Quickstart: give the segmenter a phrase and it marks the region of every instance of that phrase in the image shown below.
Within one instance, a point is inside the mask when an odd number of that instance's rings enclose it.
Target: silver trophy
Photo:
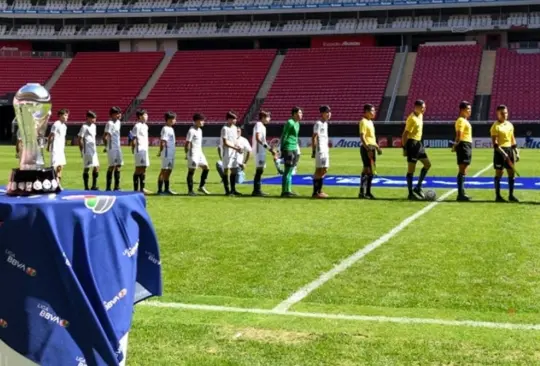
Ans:
[[[56,192],[61,190],[56,174],[53,168],[45,166],[43,151],[46,143],[46,132],[52,106],[49,92],[41,85],[37,83],[29,83],[18,90],[13,101],[17,123],[22,141],[22,145],[20,153],[20,164],[18,169],[13,169],[8,187],[7,194],[15,196]]]

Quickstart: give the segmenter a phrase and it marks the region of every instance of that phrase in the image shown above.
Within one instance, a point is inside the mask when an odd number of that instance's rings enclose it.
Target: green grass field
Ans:
[[[492,190],[468,190],[477,202],[456,203],[454,193],[441,203],[405,202],[406,192],[399,188],[387,189],[373,188],[378,201],[359,201],[357,188],[326,187],[330,200],[311,200],[311,187],[295,188],[303,197],[296,199],[225,197],[216,172],[211,171],[208,187],[214,195],[207,197],[148,197],[148,207],[160,241],[165,296],[137,306],[128,351],[129,365],[460,365],[468,364],[527,365],[540,364],[540,324],[540,307],[540,238],[536,236],[540,214],[540,191],[516,191],[520,204],[495,204]],[[356,149],[333,149],[330,174],[359,174],[361,163]],[[428,149],[433,166],[430,175],[456,176],[455,156],[447,149]],[[405,162],[400,149],[387,149],[378,161],[377,170],[380,175],[404,175]],[[69,147],[64,182],[67,188],[80,189],[82,166],[77,150]],[[522,150],[521,176],[540,176],[540,153],[536,150]],[[475,150],[470,175],[483,171],[482,176],[492,176],[492,150]],[[180,148],[177,153],[177,168],[171,176],[172,189],[184,194],[186,168]],[[7,180],[10,168],[17,165],[13,147],[0,147],[0,175]],[[131,155],[126,148],[121,188],[131,190],[133,165]],[[155,191],[159,166],[154,149],[147,179],[148,188]],[[287,312],[275,310],[282,302],[311,282],[315,286],[293,299]],[[313,162],[305,149],[298,172],[306,174],[313,172]],[[360,259],[339,267],[341,262],[363,248],[369,253]],[[216,160],[215,148],[205,152],[212,167]],[[280,187],[270,185],[264,189],[275,196],[279,195]],[[276,175],[269,156],[267,174]],[[251,193],[251,186],[238,186],[242,193]],[[327,280],[312,282],[329,272]],[[251,179],[254,167],[251,163],[247,175]],[[105,187],[104,168],[99,185]],[[342,268],[334,277],[332,268]],[[107,159],[101,153],[100,160],[104,165]],[[372,243],[381,244],[370,252]],[[436,190],[439,196],[448,191]],[[400,225],[401,231],[391,231]]]

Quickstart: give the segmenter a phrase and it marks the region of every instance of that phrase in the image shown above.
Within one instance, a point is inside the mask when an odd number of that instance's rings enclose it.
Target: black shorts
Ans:
[[[424,147],[423,143],[421,141],[409,139],[407,141],[405,149],[406,149],[407,161],[410,163],[415,163],[419,160],[427,159],[428,158],[426,153]]]
[[[376,150],[374,145],[369,145],[367,149],[362,146],[360,148],[360,154],[364,168],[371,168],[372,164],[368,153],[368,149],[370,150],[372,154],[373,164],[375,164],[377,155]]]
[[[464,164],[466,165],[470,165],[472,160],[472,143],[468,142],[461,141],[460,143],[456,145],[455,152],[456,150],[457,164],[460,165]]]
[[[299,155],[297,151],[295,150],[282,150],[281,152],[281,156],[284,160],[284,165],[287,166],[292,167],[297,165],[299,160]]]
[[[495,148],[493,159],[493,165],[496,170],[508,169],[512,169],[502,154],[496,149]],[[512,163],[516,163],[515,162],[514,150],[510,147],[502,147],[502,149],[509,157]]]

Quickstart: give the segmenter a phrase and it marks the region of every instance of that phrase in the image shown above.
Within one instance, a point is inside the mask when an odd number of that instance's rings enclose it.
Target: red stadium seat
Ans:
[[[333,120],[346,121],[357,120],[361,117],[363,104],[371,103],[377,106],[381,104],[393,63],[395,54],[395,48],[356,47],[346,48],[333,48],[291,49],[287,54],[275,81],[264,103],[264,108],[271,111],[273,121],[280,123],[289,118],[291,108],[296,105],[304,108],[304,121],[315,121],[319,115],[318,109],[320,105],[329,104],[333,111]]]
[[[424,120],[454,120],[458,112],[457,107],[462,100],[473,102],[475,97],[482,56],[482,49],[480,45],[451,45],[447,46],[421,46],[418,51],[413,77],[409,91],[405,116],[407,116],[413,108],[414,101],[421,98],[426,102],[427,110]]]
[[[178,122],[190,122],[193,113],[198,112],[205,114],[209,123],[215,122],[222,123],[228,110],[233,109],[238,113],[241,120],[245,115],[254,99],[273,61],[276,50],[219,50],[217,51],[181,51],[177,52],[151,92],[141,106],[147,110],[152,121],[161,121],[161,116],[168,110],[176,111]]]
[[[497,53],[492,92],[490,114],[490,118],[496,119],[496,106],[503,103],[509,107],[509,118],[512,120],[537,120],[540,116],[540,91],[539,87],[540,83],[540,54],[522,54],[506,49],[499,49]]]
[[[0,75],[0,95],[8,93],[14,93],[26,83],[39,83],[44,85],[50,78],[62,61],[62,58],[43,58],[21,57],[8,57],[4,58],[0,58],[0,67],[2,71]]]
[[[68,108],[71,113],[71,120],[80,122],[85,120],[85,113],[89,108],[97,113],[99,122],[104,122],[108,120],[108,112],[111,106],[118,106],[124,111],[138,95],[164,56],[164,52],[136,52],[132,53],[114,52],[94,52],[90,53],[78,53],[53,87],[51,93],[55,108]]]

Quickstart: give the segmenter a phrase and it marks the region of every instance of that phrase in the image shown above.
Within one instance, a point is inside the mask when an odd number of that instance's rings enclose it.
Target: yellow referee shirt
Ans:
[[[514,128],[512,124],[508,121],[501,122],[495,121],[492,126],[490,130],[490,135],[493,137],[497,137],[498,145],[501,147],[512,147],[512,142],[514,135]]]
[[[408,117],[406,121],[406,125],[405,129],[409,134],[409,139],[415,140],[420,142],[422,138],[423,128],[423,114],[418,115],[411,113]]]
[[[368,145],[376,145],[376,141],[375,130],[374,126],[373,121],[370,120],[363,117],[359,124],[359,132],[361,136],[363,134],[366,141]]]
[[[461,137],[460,141],[469,142],[473,143],[472,142],[472,127],[470,123],[466,118],[460,117],[456,120],[455,125],[455,127],[456,133],[460,133]]]

